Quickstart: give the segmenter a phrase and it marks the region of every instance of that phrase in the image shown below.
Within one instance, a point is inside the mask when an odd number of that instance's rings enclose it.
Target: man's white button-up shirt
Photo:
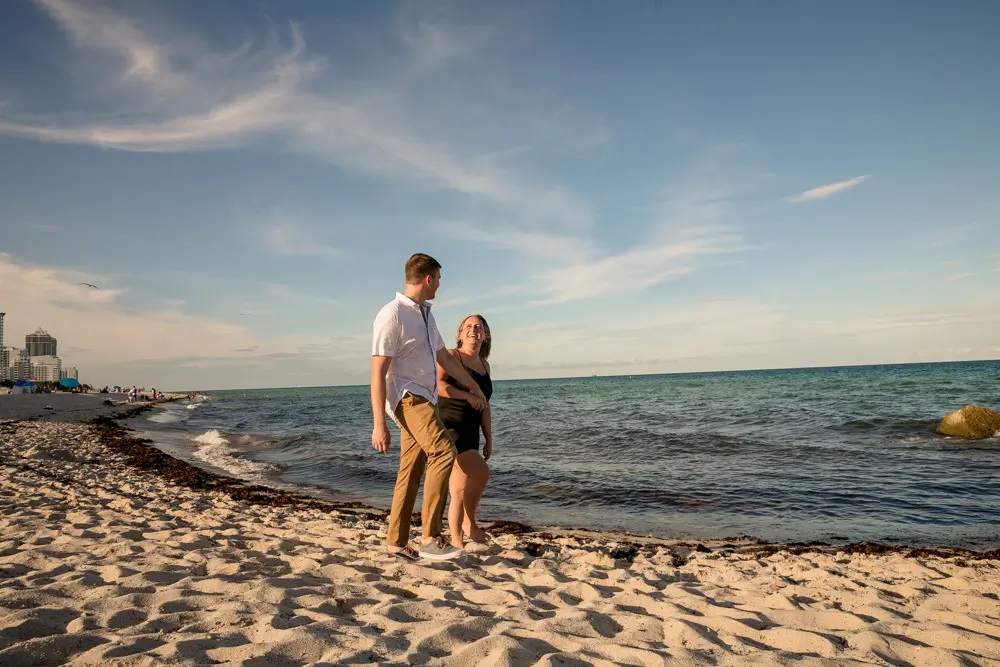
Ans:
[[[425,302],[422,306],[402,293],[397,293],[395,299],[384,306],[374,320],[373,345],[372,356],[392,357],[386,376],[386,405],[389,414],[394,416],[395,408],[406,392],[421,396],[436,404],[438,399],[437,382],[436,353],[446,346],[431,313],[431,305]]]

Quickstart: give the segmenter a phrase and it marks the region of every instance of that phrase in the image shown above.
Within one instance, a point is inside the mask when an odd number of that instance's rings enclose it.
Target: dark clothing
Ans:
[[[441,396],[438,402],[440,417],[449,434],[452,438],[459,454],[465,451],[479,450],[479,435],[482,423],[482,412],[473,408],[468,401],[461,399],[454,399]],[[491,397],[493,388],[491,379],[488,373],[481,374],[466,366],[466,370],[477,383],[488,401]],[[464,389],[452,376],[448,376],[444,379],[448,384],[459,389]]]

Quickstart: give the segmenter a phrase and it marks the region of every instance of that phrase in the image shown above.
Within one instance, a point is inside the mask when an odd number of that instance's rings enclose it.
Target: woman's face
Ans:
[[[470,347],[485,340],[485,329],[480,319],[476,317],[468,317],[463,322],[461,328],[461,337],[464,348],[467,343]]]

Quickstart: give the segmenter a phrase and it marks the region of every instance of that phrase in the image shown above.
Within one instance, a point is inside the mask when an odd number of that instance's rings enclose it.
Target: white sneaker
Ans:
[[[453,559],[463,554],[464,550],[455,547],[449,544],[440,536],[428,543],[423,543],[420,545],[419,554],[422,559],[440,561]]]

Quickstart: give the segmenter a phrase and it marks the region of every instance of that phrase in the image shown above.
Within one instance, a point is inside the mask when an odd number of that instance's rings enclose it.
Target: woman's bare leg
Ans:
[[[468,478],[461,468],[456,464],[453,466],[449,481],[450,503],[448,514],[448,519],[451,542],[456,548],[464,548],[464,534],[463,527],[465,518],[464,505],[464,496]]]
[[[484,541],[486,537],[485,531],[478,527],[476,520],[478,505],[489,480],[489,468],[477,450],[471,450],[459,454],[453,468],[453,480],[455,470],[460,470],[465,478],[463,486],[463,498],[464,520],[462,526],[463,534],[475,541]]]

